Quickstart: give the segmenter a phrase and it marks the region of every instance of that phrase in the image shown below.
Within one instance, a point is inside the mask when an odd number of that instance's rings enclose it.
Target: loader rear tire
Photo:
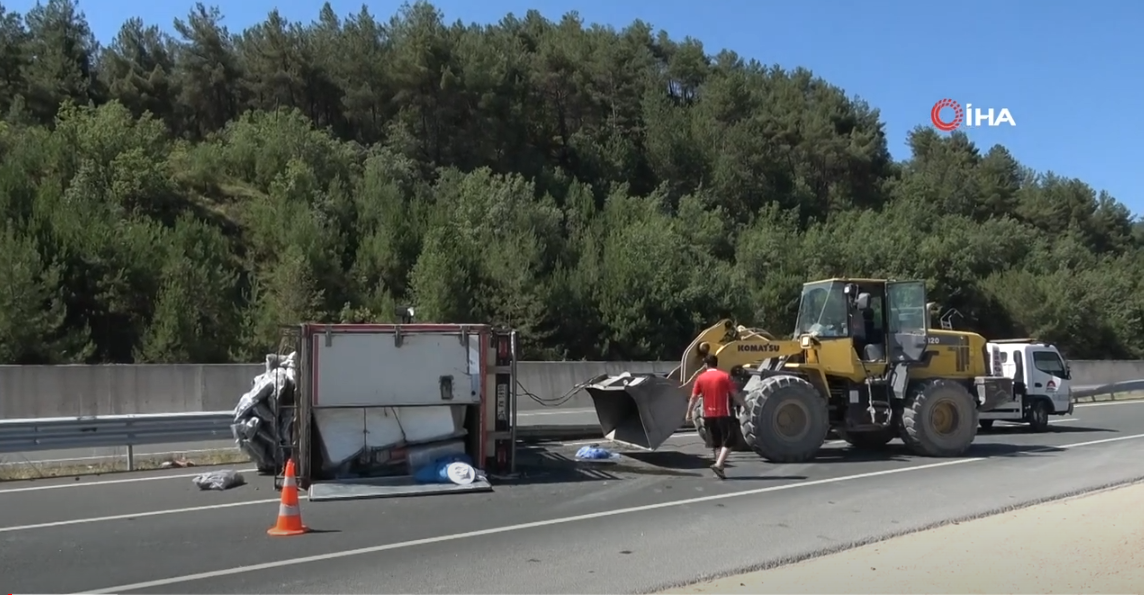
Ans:
[[[845,441],[853,447],[860,449],[876,449],[884,447],[897,436],[896,429],[892,427],[881,430],[858,432],[847,432],[844,437]]]
[[[746,444],[762,457],[774,463],[799,463],[812,459],[822,447],[829,428],[829,420],[826,400],[807,380],[791,375],[778,375],[762,378],[752,386],[745,397],[746,405],[742,422],[743,433]]]
[[[944,379],[934,379],[920,382],[911,392],[901,416],[899,432],[907,446],[914,454],[931,457],[954,457],[962,455],[972,444],[977,434],[979,420],[976,400],[965,387],[955,382]]]

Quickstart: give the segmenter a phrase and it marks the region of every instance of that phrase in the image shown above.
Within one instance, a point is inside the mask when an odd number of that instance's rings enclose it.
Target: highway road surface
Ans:
[[[299,537],[275,538],[265,535],[278,510],[270,479],[247,473],[250,484],[224,492],[199,492],[185,470],[0,484],[0,572],[7,590],[18,593],[603,593],[638,592],[834,550],[891,534],[1144,477],[1144,401],[1080,405],[1072,418],[1057,418],[1053,433],[1033,434],[1015,426],[984,433],[966,458],[917,459],[895,445],[882,454],[859,453],[830,443],[814,463],[771,466],[749,453],[735,453],[726,482],[715,479],[706,468],[705,451],[693,435],[676,435],[662,451],[629,458],[610,468],[584,469],[565,459],[578,447],[573,443],[523,454],[525,478],[489,493],[302,504],[303,519],[315,532]]]

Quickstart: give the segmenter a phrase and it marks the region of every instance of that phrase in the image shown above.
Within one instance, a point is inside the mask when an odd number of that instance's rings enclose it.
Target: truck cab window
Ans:
[[[1035,351],[1033,354],[1033,363],[1035,368],[1040,371],[1056,376],[1063,376],[1066,371],[1064,364],[1060,357],[1056,353],[1047,351]]]

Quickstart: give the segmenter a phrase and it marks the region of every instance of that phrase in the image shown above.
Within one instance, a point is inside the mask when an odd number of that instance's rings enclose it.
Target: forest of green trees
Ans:
[[[923,126],[909,133],[910,159],[894,162],[878,111],[804,69],[767,66],[727,51],[712,54],[696,39],[674,39],[638,21],[621,30],[584,23],[574,14],[553,23],[533,11],[490,26],[451,24],[430,4],[407,5],[392,17],[335,14],[327,4],[310,24],[286,22],[277,12],[243,32],[228,31],[219,11],[199,5],[173,24],[128,21],[110,43],[98,44],[73,0],[50,0],[22,15],[0,10],[0,363],[197,362],[257,361],[277,343],[278,325],[304,321],[391,322],[396,305],[413,305],[422,321],[506,323],[520,329],[529,359],[675,359],[697,330],[726,315],[783,334],[791,333],[801,282],[834,275],[925,278],[933,299],[962,312],[955,325],[995,337],[1034,336],[1057,343],[1072,358],[1144,358],[1144,227],[1123,204],[1079,180],[1032,171],[999,145],[983,151],[958,134],[944,135]]]

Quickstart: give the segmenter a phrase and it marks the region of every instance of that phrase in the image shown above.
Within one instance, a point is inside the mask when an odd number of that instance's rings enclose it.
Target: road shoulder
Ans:
[[[943,593],[1135,593],[1144,582],[1144,482],[1133,485],[1031,507],[909,535],[778,568],[733,576],[664,592],[682,594],[713,593],[897,593],[914,592]]]

